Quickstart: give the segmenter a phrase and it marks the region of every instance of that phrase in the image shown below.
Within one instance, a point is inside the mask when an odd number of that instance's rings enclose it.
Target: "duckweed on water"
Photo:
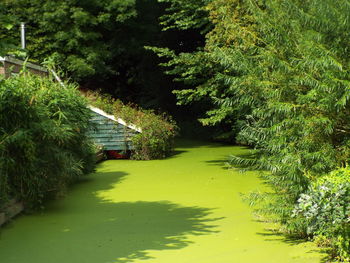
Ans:
[[[146,161],[131,161],[127,160],[107,161],[99,165],[97,172],[72,188],[67,197],[47,204],[47,208],[41,213],[20,217],[2,229],[0,243],[1,262],[12,263],[118,263],[141,262],[164,263],[316,263],[321,262],[322,255],[316,251],[313,243],[299,243],[288,241],[267,231],[264,224],[254,221],[250,208],[241,201],[240,194],[263,187],[256,174],[252,173],[242,174],[224,168],[226,156],[232,153],[241,154],[246,152],[245,148],[195,142],[181,142],[178,147],[174,156],[166,160]]]

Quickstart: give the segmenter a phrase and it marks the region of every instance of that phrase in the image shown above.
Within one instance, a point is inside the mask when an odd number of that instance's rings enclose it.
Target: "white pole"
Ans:
[[[25,36],[26,38],[25,33],[25,23],[23,22],[22,21],[20,26],[21,32],[21,45],[22,49],[25,49],[26,47],[26,41]]]

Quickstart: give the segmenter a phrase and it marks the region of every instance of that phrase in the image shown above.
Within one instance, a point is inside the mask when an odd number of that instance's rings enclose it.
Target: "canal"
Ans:
[[[251,208],[243,201],[240,195],[256,189],[264,190],[265,187],[255,172],[240,173],[236,170],[227,169],[225,162],[229,154],[247,154],[246,148],[189,141],[180,141],[173,156],[165,160],[145,161],[113,160],[100,163],[95,174],[90,175],[69,189],[66,196],[46,204],[45,209],[34,214],[20,216],[0,230],[0,262],[9,263],[156,263],[320,263],[323,257],[313,244],[288,240],[269,231],[267,224],[255,220]]]

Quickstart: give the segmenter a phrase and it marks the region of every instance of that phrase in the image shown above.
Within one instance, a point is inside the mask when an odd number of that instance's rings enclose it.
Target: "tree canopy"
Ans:
[[[110,66],[110,60],[121,52],[116,45],[111,45],[117,42],[122,30],[121,25],[131,18],[136,16],[135,5],[135,0],[124,1],[97,1],[93,0],[87,1],[51,1],[37,0],[31,1],[25,0],[5,1],[5,7],[7,11],[7,15],[16,21],[24,21],[27,23],[28,53],[31,59],[41,62],[46,59],[50,59],[58,65],[69,72],[70,76],[77,80],[93,75],[102,75],[114,71]],[[18,38],[18,32],[16,27],[11,30],[12,43]]]
[[[6,8],[4,4],[2,3],[0,3],[0,22],[1,26],[0,31],[0,40],[1,38],[0,45],[0,55],[4,55],[10,49],[14,47],[12,47],[7,35],[8,31],[12,29],[14,25],[14,22],[13,17],[10,16],[6,14]]]

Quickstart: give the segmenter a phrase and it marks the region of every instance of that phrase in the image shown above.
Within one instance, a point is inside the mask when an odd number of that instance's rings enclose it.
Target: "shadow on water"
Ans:
[[[232,150],[231,154],[226,156],[222,156],[222,158],[211,160],[205,161],[208,165],[213,166],[218,166],[224,169],[234,168],[235,169],[245,169],[249,170],[249,166],[242,163],[239,164],[232,160],[249,160],[253,161],[256,157],[256,154],[247,147],[245,146],[238,146],[239,151],[237,153],[237,147],[235,150],[233,147],[235,147],[234,145],[222,144],[221,147],[232,147],[232,148]],[[205,146],[209,148],[211,147],[207,146]]]
[[[177,138],[175,141],[176,148],[188,148],[186,149],[196,148],[204,146],[206,146],[210,145],[210,143],[203,141],[198,141],[187,139],[181,138]]]
[[[207,141],[194,140],[183,138],[178,138],[175,140],[175,144],[177,148],[186,148],[188,149],[206,147],[204,148],[209,148],[228,147],[233,147],[236,145],[225,143],[211,141],[213,142]]]
[[[301,244],[306,242],[308,240],[297,238],[292,236],[288,236],[284,234],[280,233],[277,233],[271,230],[266,229],[266,232],[264,232],[256,233],[259,235],[265,237],[265,241],[279,241],[292,245],[296,245]]]
[[[171,159],[170,158],[176,157],[184,153],[189,152],[187,151],[194,148],[198,149],[199,148],[208,148],[229,147],[234,147],[234,145],[226,144],[218,142],[214,142],[202,141],[192,140],[181,138],[177,138],[175,143],[176,147],[169,157],[165,158],[167,159]]]
[[[248,152],[249,153],[242,154],[238,154],[227,156],[223,156],[222,158],[218,159],[205,161],[208,165],[219,166],[223,168],[223,169],[234,168],[240,169],[249,168],[248,166],[242,165],[234,164],[231,162],[232,156],[243,159],[249,160],[253,160],[255,157],[256,156],[252,153]],[[245,149],[247,148],[243,148],[241,149]]]
[[[170,155],[165,159],[170,159],[178,156],[188,151],[180,150],[175,150],[171,152]]]
[[[93,175],[73,187],[68,196],[61,200],[51,202],[42,214],[23,217],[21,222],[15,222],[9,225],[5,231],[12,231],[13,239],[0,240],[0,252],[2,260],[7,263],[17,262],[36,263],[75,263],[79,262],[90,263],[104,262],[124,263],[153,258],[148,254],[148,250],[171,250],[183,248],[190,244],[189,236],[208,235],[216,232],[216,226],[214,222],[221,218],[210,218],[211,209],[196,207],[184,207],[167,201],[151,202],[140,201],[134,202],[114,202],[99,198],[98,194],[102,191],[114,188],[126,178],[127,174],[120,172],[106,172]]]
[[[261,232],[256,234],[265,237],[265,241],[280,242],[282,242],[292,246],[297,245],[303,244],[309,240],[306,239],[298,238],[294,236],[291,236],[280,233],[274,231],[269,229],[265,229],[265,232]],[[319,248],[320,249],[312,249],[305,253],[318,253],[322,254],[322,257],[320,263],[327,263],[332,262],[328,252],[327,249],[323,249]]]
[[[219,166],[221,168],[226,170],[230,168],[230,166],[228,158],[222,158],[224,159],[211,160],[205,161],[205,163],[211,166]]]

